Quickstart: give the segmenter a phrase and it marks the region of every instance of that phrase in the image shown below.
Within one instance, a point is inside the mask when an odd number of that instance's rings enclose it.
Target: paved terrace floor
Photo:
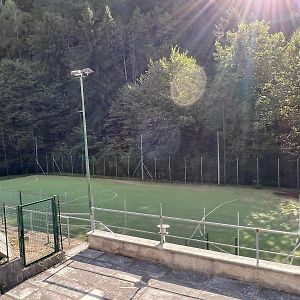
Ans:
[[[75,299],[90,300],[113,299],[143,299],[147,300],[154,299],[182,300],[195,299],[208,299],[212,300],[231,299],[277,299],[284,299],[293,300],[300,299],[300,297],[277,291],[260,288],[255,285],[241,283],[237,281],[216,276],[208,276],[198,273],[180,270],[173,270],[163,265],[151,262],[116,255],[88,249],[84,249],[84,245],[80,245],[67,253],[70,257],[65,262],[46,271],[26,281],[0,297],[1,300],[14,300],[18,299],[31,300],[41,299],[46,300],[68,300]]]

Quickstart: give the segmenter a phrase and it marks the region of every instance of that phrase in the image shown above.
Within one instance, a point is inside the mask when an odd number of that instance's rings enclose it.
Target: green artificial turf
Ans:
[[[95,207],[123,210],[125,202],[127,211],[141,212],[147,214],[160,214],[160,202],[163,209],[163,215],[168,216],[199,220],[203,218],[204,207],[208,216],[205,220],[213,222],[232,224],[237,224],[237,212],[240,211],[240,224],[286,231],[298,231],[298,201],[284,193],[279,193],[274,189],[257,189],[249,187],[218,186],[166,183],[143,182],[128,180],[120,180],[92,178],[92,190]],[[82,177],[60,176],[29,176],[0,181],[1,201],[9,205],[17,205],[19,200],[17,191],[21,189],[23,196],[23,202],[29,203],[51,195],[60,195],[61,213],[88,213],[87,188],[86,180]],[[126,222],[128,227],[145,231],[158,232],[159,219],[155,219],[136,216],[132,216],[121,214],[102,212],[96,212],[96,218],[106,224],[124,228]],[[264,249],[270,251],[281,251],[289,254],[295,245],[295,238],[290,238],[280,235],[264,233],[260,235],[260,246]],[[234,245],[237,234],[237,229],[218,228],[207,224],[206,229],[209,240]],[[195,230],[196,224],[174,221],[164,221],[170,225],[169,234],[189,238]],[[240,234],[241,240],[241,246],[250,247],[255,247],[255,232],[241,230]],[[83,230],[82,225],[88,226],[87,222],[76,220],[70,220],[72,227],[72,232],[79,235],[84,233],[87,229]],[[114,231],[160,240],[158,235],[145,234],[114,228]],[[281,260],[285,258],[261,253],[261,258]],[[204,240],[203,234],[204,230],[202,225],[195,235],[196,239]],[[188,245],[206,248],[206,244],[191,240]],[[168,237],[168,241],[185,244],[186,240]],[[256,254],[242,249],[241,255],[254,255]],[[224,250],[234,254],[234,249],[226,247],[220,247]],[[223,251],[210,245],[211,250]],[[88,216],[81,216],[76,217],[88,218]],[[299,260],[294,261],[300,264]]]

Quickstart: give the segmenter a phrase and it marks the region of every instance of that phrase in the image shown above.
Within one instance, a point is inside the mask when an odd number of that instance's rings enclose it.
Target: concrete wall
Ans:
[[[155,261],[167,265],[172,268],[186,269],[213,275],[218,275],[239,280],[243,282],[256,283],[263,287],[280,290],[300,295],[300,267],[276,263],[261,260],[258,268],[255,259],[227,254],[184,246],[166,243],[161,247],[157,241],[150,240],[107,232],[97,230],[88,234],[89,247],[92,249],[105,251],[126,256]]]
[[[38,274],[39,273],[64,260],[65,256],[64,251],[61,251],[46,259],[40,261],[25,268],[23,268],[22,263],[20,258],[15,259],[4,264],[0,266],[0,294],[25,280]]]

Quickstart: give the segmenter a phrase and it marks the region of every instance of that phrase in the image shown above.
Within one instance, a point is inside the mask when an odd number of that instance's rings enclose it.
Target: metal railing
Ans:
[[[246,226],[221,223],[207,221],[206,218],[199,220],[180,218],[177,217],[163,216],[162,211],[160,215],[142,213],[123,210],[110,209],[106,208],[92,207],[92,230],[94,230],[98,221],[94,218],[97,211],[101,212],[110,213],[123,214],[124,216],[126,226],[105,225],[109,228],[136,232],[142,234],[151,234],[156,236],[160,236],[161,243],[165,240],[166,233],[163,229],[164,221],[169,221],[182,222],[197,225],[195,226],[203,225],[203,227],[211,226],[224,229],[235,229],[237,233],[236,241],[235,245],[213,241],[197,239],[197,242],[206,244],[206,249],[209,249],[210,244],[219,251],[228,252],[219,247],[227,247],[235,249],[235,254],[240,256],[240,250],[245,250],[255,252],[256,264],[259,267],[260,258],[260,254],[264,253],[286,257],[286,259],[282,262],[286,263],[288,259],[292,259],[291,264],[294,258],[300,258],[300,256],[295,254],[300,247],[300,232],[292,232],[277,230]],[[264,250],[260,244],[260,235],[263,233],[273,234],[298,239],[294,248],[291,253],[284,253],[276,251]],[[137,216],[139,217],[156,219],[160,231],[159,233],[151,231],[134,228],[129,228],[126,221],[128,216]],[[242,230],[249,231],[255,233],[255,247],[251,247],[241,246],[240,241],[240,231]],[[169,237],[185,241],[187,246],[187,241],[192,239],[185,236],[173,235],[167,234]]]
[[[122,230],[126,232],[135,232],[142,236],[151,235],[160,240],[161,244],[165,242],[166,235],[170,238],[180,240],[187,245],[191,241],[203,244],[208,249],[213,248],[219,251],[229,253],[221,247],[234,249],[235,254],[239,256],[241,250],[253,252],[256,259],[256,264],[258,267],[262,254],[276,255],[284,258],[284,264],[290,259],[292,264],[294,258],[300,258],[297,252],[300,248],[300,232],[292,232],[247,226],[239,225],[239,218],[237,225],[231,224],[220,223],[208,221],[205,214],[203,219],[199,220],[167,216],[163,216],[162,209],[160,215],[128,211],[127,209],[122,210],[110,209],[106,208],[92,207],[92,214],[86,213],[67,213],[61,214],[62,237],[70,243],[72,237],[78,237],[78,232],[85,234],[88,231],[98,229],[112,232],[112,230]],[[289,253],[285,253],[263,249],[260,240],[260,236],[264,233],[288,237],[297,239],[294,249]],[[204,239],[196,239],[187,236],[167,234],[163,227],[165,221],[180,222],[195,225],[197,229],[202,224],[204,231]],[[236,231],[235,244],[226,243],[218,241],[209,240],[206,231],[208,226],[224,229],[232,229]],[[129,216],[141,217],[146,220],[148,218],[158,221],[156,223],[160,230],[157,232],[130,227],[127,220]],[[124,216],[124,226],[120,226],[111,224],[106,224],[96,219],[96,212],[111,213],[119,214]],[[240,242],[241,238],[240,233],[242,230],[254,233],[255,237],[255,247],[246,246],[242,246]],[[30,220],[30,230],[40,230],[50,234],[49,228],[35,228],[34,223],[33,215],[39,213],[47,220],[47,213],[27,210],[23,211],[29,214]],[[15,214],[16,207],[6,207],[6,220],[11,214]]]

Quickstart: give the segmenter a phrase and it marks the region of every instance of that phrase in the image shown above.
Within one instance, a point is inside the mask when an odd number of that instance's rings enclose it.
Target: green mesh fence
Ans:
[[[55,198],[46,199],[23,205],[18,206],[18,220],[19,234],[20,256],[22,257],[24,266],[27,266],[33,263],[51,255],[54,253],[59,251],[59,218],[57,202]]]

